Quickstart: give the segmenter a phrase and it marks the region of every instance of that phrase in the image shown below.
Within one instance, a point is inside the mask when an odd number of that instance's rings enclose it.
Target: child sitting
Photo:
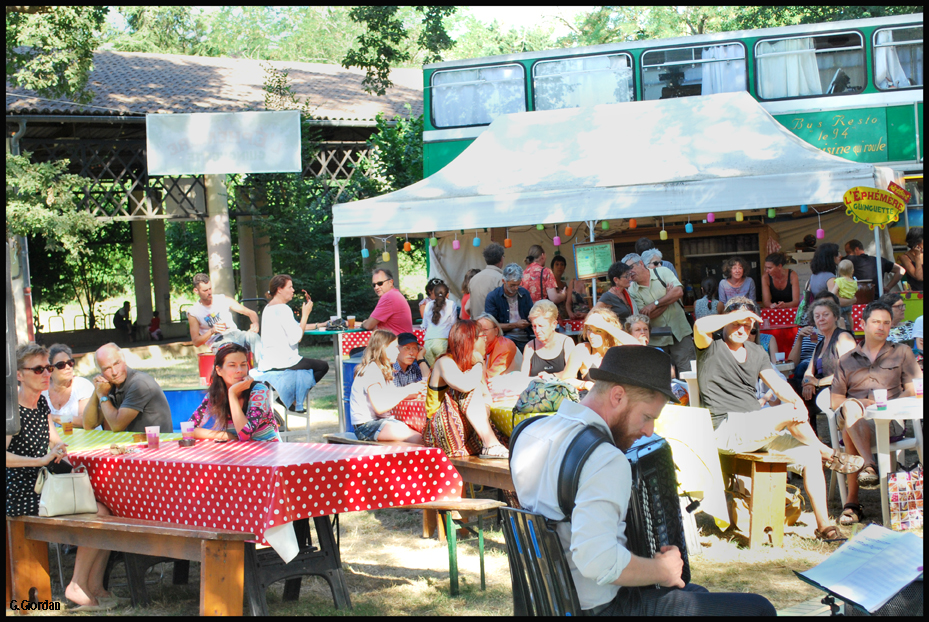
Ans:
[[[159,341],[163,339],[163,335],[160,329],[160,322],[159,311],[154,311],[152,319],[149,328],[150,339],[153,341]]]
[[[838,265],[838,272],[839,276],[835,279],[833,287],[830,291],[835,294],[841,299],[850,299],[854,301],[859,287],[857,281],[853,279],[854,268],[854,264],[850,261],[846,259],[841,261]],[[849,329],[853,326],[852,319],[852,305],[841,306],[841,313]]]
[[[717,314],[718,308],[717,284],[714,278],[708,277],[702,281],[701,286],[703,297],[696,301],[694,307],[694,314],[696,319],[712,314]]]

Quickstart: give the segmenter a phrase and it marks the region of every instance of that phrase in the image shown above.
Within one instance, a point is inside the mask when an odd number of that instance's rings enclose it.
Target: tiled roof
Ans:
[[[230,112],[264,109],[264,73],[259,60],[104,51],[94,53],[94,68],[90,77],[90,88],[95,92],[92,107],[71,103],[57,103],[36,97],[34,92],[7,86],[7,114],[143,115],[150,113]],[[371,120],[381,111],[389,118],[398,115],[406,116],[405,104],[410,103],[414,115],[422,114],[422,71],[418,69],[396,69],[391,72],[393,87],[380,97],[366,93],[362,88],[363,71],[324,64],[272,61],[274,68],[289,71],[290,85],[301,101],[309,100],[314,118],[336,120]]]

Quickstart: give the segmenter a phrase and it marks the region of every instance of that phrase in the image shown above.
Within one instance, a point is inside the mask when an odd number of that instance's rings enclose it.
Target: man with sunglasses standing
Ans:
[[[162,433],[170,433],[173,428],[170,407],[163,391],[157,381],[147,373],[128,368],[122,350],[115,344],[109,343],[96,350],[95,359],[102,374],[94,377],[95,392],[99,402],[99,412],[111,430],[144,433],[147,426],[159,426]],[[89,416],[85,411],[84,428],[91,429],[102,422],[99,418]]]
[[[378,268],[372,273],[372,284],[375,292],[379,298],[377,305],[369,318],[362,322],[362,328],[371,331],[377,329],[387,330],[397,335],[413,332],[412,315],[409,303],[399,290],[394,287],[394,279],[390,269]]]

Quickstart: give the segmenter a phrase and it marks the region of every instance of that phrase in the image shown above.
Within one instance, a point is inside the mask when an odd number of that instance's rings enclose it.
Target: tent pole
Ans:
[[[881,227],[875,225],[874,229],[875,243],[875,258],[877,265],[877,275],[878,297],[882,296],[884,293],[883,280],[882,265],[881,244],[880,237]]]
[[[341,289],[340,278],[341,274],[340,269],[339,238],[334,236],[334,257],[335,279],[337,314],[341,318]]]
[[[594,231],[595,221],[592,220],[587,222],[589,234],[589,241],[594,243],[595,239],[595,235]],[[597,303],[597,285],[596,287],[597,279],[592,277],[592,303],[594,307]]]

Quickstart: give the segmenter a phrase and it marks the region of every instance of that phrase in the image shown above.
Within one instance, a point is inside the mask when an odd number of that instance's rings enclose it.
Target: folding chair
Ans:
[[[548,525],[545,516],[507,507],[498,509],[501,513],[512,581],[515,616],[548,616],[583,615],[577,596],[575,585],[558,534]]]

